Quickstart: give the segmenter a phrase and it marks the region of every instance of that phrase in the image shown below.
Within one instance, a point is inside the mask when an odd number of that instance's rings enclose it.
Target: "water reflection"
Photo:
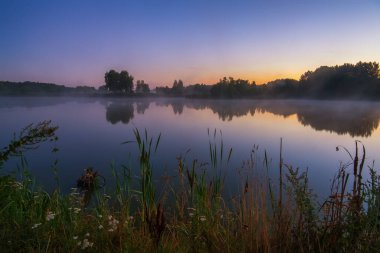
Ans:
[[[179,115],[183,113],[183,110],[185,106],[185,100],[179,99],[174,99],[170,100],[160,100],[156,101],[156,105],[159,106],[163,106],[167,107],[171,106],[174,114],[179,114]]]
[[[149,108],[150,104],[150,102],[145,100],[140,100],[142,101],[137,101],[136,104],[136,110],[137,114],[144,114],[147,109]]]
[[[367,137],[371,135],[375,129],[379,126],[380,112],[376,103],[364,102],[332,102],[326,101],[280,100],[264,100],[260,101],[238,100],[201,100],[179,99],[163,99],[154,101],[155,105],[159,107],[172,107],[173,113],[178,115],[182,114],[185,108],[193,109],[202,111],[208,109],[218,116],[221,121],[232,121],[234,117],[240,117],[248,115],[254,117],[256,112],[263,113],[269,113],[286,117],[296,114],[298,122],[305,126],[309,126],[318,131],[326,130],[340,135],[347,134],[353,137]],[[127,124],[133,119],[135,109],[138,114],[144,114],[149,108],[151,101],[147,100],[130,100],[132,101],[113,102],[106,105],[106,118],[108,122],[115,124],[119,122]]]
[[[112,124],[115,124],[119,122],[126,124],[127,124],[133,119],[134,115],[134,110],[133,103],[129,102],[120,102],[122,103],[116,102],[112,102],[106,106],[106,120]]]
[[[352,137],[368,137],[378,128],[380,116],[380,111],[375,104],[354,102],[353,103],[345,102],[329,102],[293,101],[288,103],[280,102],[269,104],[265,103],[260,106],[260,110],[286,117],[296,113],[298,121],[304,126],[309,126],[318,131],[322,131],[323,130],[335,133],[339,135],[348,134]]]
[[[256,113],[269,113],[286,118],[291,115],[296,115],[298,122],[304,126],[309,126],[315,130],[320,131],[329,131],[340,135],[347,134],[353,137],[369,137],[379,127],[380,111],[380,103],[374,102],[321,101],[299,100],[261,100],[257,101],[249,100],[219,100],[197,99],[149,99],[145,98],[139,99],[67,98],[58,98],[52,97],[40,99],[32,98],[15,98],[1,97],[0,109],[19,107],[26,107],[30,108],[43,107],[51,107],[67,103],[92,103],[97,102],[104,106],[106,110],[106,119],[108,123],[115,124],[119,123],[128,124],[136,115],[145,113],[151,109],[149,105],[153,104],[157,107],[172,107],[173,114],[180,115],[187,109],[193,109],[198,111],[211,110],[221,121],[232,121],[234,117],[238,117],[249,116],[254,117]]]

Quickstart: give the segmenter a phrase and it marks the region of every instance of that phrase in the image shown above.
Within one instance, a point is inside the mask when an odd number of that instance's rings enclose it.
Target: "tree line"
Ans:
[[[299,80],[291,79],[279,79],[260,85],[250,81],[231,77],[225,77],[221,79],[216,83],[212,85],[200,84],[193,84],[185,86],[181,79],[174,81],[171,87],[166,86],[156,87],[155,92],[157,96],[176,96],[206,98],[305,98],[328,99],[354,99],[358,98],[373,99],[380,99],[380,76],[379,63],[373,62],[359,62],[355,64],[347,64],[332,66],[323,66],[319,67],[313,71],[307,71],[301,76]],[[84,94],[113,94],[126,95],[130,96],[134,94],[152,94],[149,85],[142,80],[137,80],[135,87],[134,78],[128,71],[124,70],[118,72],[114,70],[107,71],[104,77],[105,85],[99,87],[97,91],[93,87],[81,86],[74,88],[61,85],[27,82],[20,83],[8,82],[0,82],[0,95],[10,95],[23,94],[27,95],[50,94],[63,94],[67,93]]]
[[[313,71],[307,71],[301,76],[299,80],[291,79],[278,79],[259,86],[253,81],[238,79],[231,77],[225,77],[221,79],[214,85],[197,84],[184,87],[182,81],[180,91],[178,93],[177,81],[174,82],[172,88],[167,87],[156,87],[157,94],[168,95],[179,95],[191,97],[231,98],[305,98],[328,99],[343,99],[348,98],[352,99],[359,98],[377,99],[380,98],[380,75],[379,64],[375,62],[359,62],[355,64],[347,64],[332,66],[322,66]]]
[[[97,92],[95,88],[87,86],[67,87],[63,85],[59,85],[51,83],[29,82],[18,82],[0,81],[0,95],[14,96],[18,95],[35,96],[46,95],[50,96],[69,95],[95,94]]]

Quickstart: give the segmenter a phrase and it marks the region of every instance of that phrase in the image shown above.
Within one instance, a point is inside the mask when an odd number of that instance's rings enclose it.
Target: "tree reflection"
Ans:
[[[163,106],[167,107],[171,106],[174,114],[179,114],[180,116],[183,112],[183,110],[186,103],[187,105],[187,100],[182,99],[178,99],[174,98],[175,99],[164,100],[160,100],[156,101],[156,105],[159,106]]]
[[[115,124],[119,122],[126,124],[127,124],[133,119],[134,115],[134,110],[133,103],[127,102],[117,103],[119,102],[112,102],[106,106],[106,120],[112,124]]]
[[[150,102],[148,101],[143,100],[141,101],[137,101],[136,104],[136,112],[139,114],[144,114],[147,109],[149,108],[150,104]]]
[[[345,102],[319,102],[303,101],[277,102],[273,103],[262,103],[260,106],[260,110],[268,112],[286,117],[295,113],[299,122],[304,126],[309,126],[318,131],[322,131],[322,130],[336,133],[340,135],[347,134],[353,137],[369,137],[378,126],[380,117],[380,111],[373,105],[369,103],[365,103],[355,102],[351,103]]]
[[[172,103],[171,104],[171,105],[173,109],[174,114],[179,114],[179,115],[183,113],[184,105],[185,104],[181,101],[176,101]]]
[[[338,102],[299,100],[205,100],[192,100],[188,99],[182,100],[175,99],[157,103],[158,106],[167,106],[171,105],[175,114],[181,114],[184,107],[186,107],[197,110],[202,110],[209,109],[219,117],[223,121],[230,121],[235,117],[240,117],[248,115],[254,116],[255,112],[266,112],[285,117],[296,114],[298,122],[305,126],[309,126],[318,131],[327,131],[336,133],[340,135],[344,134],[348,134],[353,137],[369,137],[379,125],[380,113],[373,104],[364,102]]]

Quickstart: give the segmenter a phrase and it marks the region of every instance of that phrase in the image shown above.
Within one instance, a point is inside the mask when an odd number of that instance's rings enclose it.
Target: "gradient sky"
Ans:
[[[70,86],[83,85],[98,86],[104,83],[104,73],[110,69],[120,70],[126,69],[137,79],[143,79],[152,86],[161,85],[172,85],[174,79],[182,79],[186,85],[193,83],[214,83],[224,76],[254,80],[261,83],[275,79],[288,77],[298,79],[302,73],[322,65],[332,65],[362,61],[380,61],[380,0],[305,0],[283,1],[253,0],[249,1],[199,0],[182,1],[178,0],[137,0],[133,1],[103,0],[46,0],[0,0],[0,80],[53,82]]]

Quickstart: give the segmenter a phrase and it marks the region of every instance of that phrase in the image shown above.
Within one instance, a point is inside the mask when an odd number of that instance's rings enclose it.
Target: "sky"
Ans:
[[[251,80],[259,84],[279,78],[299,78],[301,74],[309,70],[313,70],[322,65],[330,66],[361,61],[380,61],[380,0],[253,0],[247,1],[233,0],[129,0],[0,0],[0,80],[15,81],[34,81],[55,83],[70,86],[85,85],[98,87],[104,83],[104,73],[112,68],[118,71],[127,70],[137,80],[144,80],[152,86],[171,85],[175,79],[182,79],[185,85],[197,83],[213,84],[224,76]]]

